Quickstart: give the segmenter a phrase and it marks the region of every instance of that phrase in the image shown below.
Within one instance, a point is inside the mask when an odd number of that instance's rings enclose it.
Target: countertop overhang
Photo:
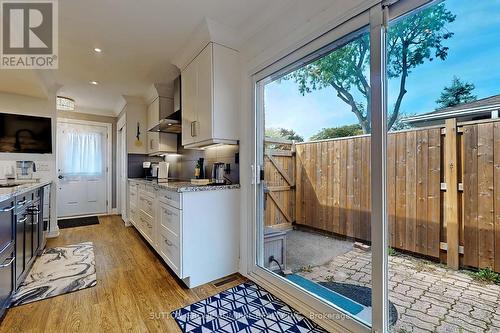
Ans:
[[[210,191],[224,190],[231,189],[240,189],[240,184],[222,185],[195,185],[188,181],[174,180],[164,183],[160,183],[156,180],[148,180],[141,178],[128,178],[129,182],[133,182],[150,185],[156,188],[161,189],[169,190],[169,191],[182,193],[187,192]]]
[[[17,196],[37,189],[38,188],[43,187],[52,183],[52,181],[39,181],[41,182],[36,182],[21,184],[16,186],[5,188],[0,188],[0,202],[3,201],[11,199]]]

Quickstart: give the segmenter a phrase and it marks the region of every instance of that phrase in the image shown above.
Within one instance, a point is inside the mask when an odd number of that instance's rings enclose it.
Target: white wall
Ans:
[[[127,133],[127,153],[136,154],[147,154],[147,106],[142,98],[127,96],[123,96],[126,102],[125,106],[118,116],[118,121],[119,125],[123,120],[123,116],[125,116],[127,127],[126,125]],[[140,139],[138,142],[136,138],[137,130],[137,124],[139,124],[140,132]]]
[[[241,113],[240,168],[241,202],[240,221],[241,225],[240,264],[240,273],[247,275],[251,256],[248,240],[248,236],[253,223],[252,218],[251,194],[252,189],[251,182],[252,146],[253,135],[252,118],[254,114],[252,107],[252,75],[275,62],[342,23],[380,2],[379,0],[339,0],[335,1],[327,0],[304,1],[296,0],[291,3],[286,10],[273,20],[271,24],[263,26],[261,30],[244,42],[240,50],[242,62],[241,81]]]
[[[56,236],[60,233],[57,225],[56,192],[55,182],[56,176],[56,121],[55,92],[48,96],[54,96],[49,99],[45,99],[13,94],[0,92],[0,113],[8,113],[48,117],[52,118],[52,154],[26,154],[0,153],[0,161],[3,165],[13,163],[18,160],[31,160],[40,165],[47,165],[48,171],[39,171],[38,174],[43,180],[49,180],[54,181],[51,191],[51,232],[49,236]]]

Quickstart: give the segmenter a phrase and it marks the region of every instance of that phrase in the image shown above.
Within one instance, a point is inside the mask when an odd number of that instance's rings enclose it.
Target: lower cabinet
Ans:
[[[239,189],[211,190],[179,193],[164,188],[158,185],[146,184],[129,180],[129,219],[146,241],[151,245],[170,268],[188,287],[192,288],[232,274],[238,271],[239,253]],[[137,201],[135,202],[134,190],[137,195]]]
[[[16,197],[0,203],[0,317],[5,308],[9,306],[11,296],[23,281],[25,277],[28,273],[38,254],[42,252],[45,242],[43,221],[44,205],[43,206],[42,192],[45,188],[40,188],[36,190],[18,195]]]
[[[8,307],[10,302],[10,299],[14,291],[15,285],[14,275],[15,269],[15,253],[14,244],[12,243],[0,253],[0,315],[2,314],[4,309]]]

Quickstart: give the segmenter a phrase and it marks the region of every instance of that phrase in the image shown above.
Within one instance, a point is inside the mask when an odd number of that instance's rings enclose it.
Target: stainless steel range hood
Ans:
[[[160,120],[158,124],[149,130],[150,132],[154,132],[173,133],[180,134],[182,130],[181,119],[181,115],[180,111],[177,111]]]
[[[150,132],[154,132],[171,133],[180,134],[182,130],[181,117],[181,95],[180,91],[181,87],[180,80],[180,76],[174,80],[173,85],[173,112],[169,114],[165,115],[160,112],[160,117],[164,117],[159,120],[157,125],[149,129]],[[159,110],[162,110],[161,106]]]

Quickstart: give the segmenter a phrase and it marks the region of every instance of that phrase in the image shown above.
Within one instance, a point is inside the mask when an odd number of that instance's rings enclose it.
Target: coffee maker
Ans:
[[[143,163],[143,174],[146,179],[152,178],[152,167],[151,162],[146,162],[148,161],[144,162]]]
[[[213,164],[212,169],[212,183],[217,184],[224,184],[226,183],[225,174],[225,163],[219,162]]]

